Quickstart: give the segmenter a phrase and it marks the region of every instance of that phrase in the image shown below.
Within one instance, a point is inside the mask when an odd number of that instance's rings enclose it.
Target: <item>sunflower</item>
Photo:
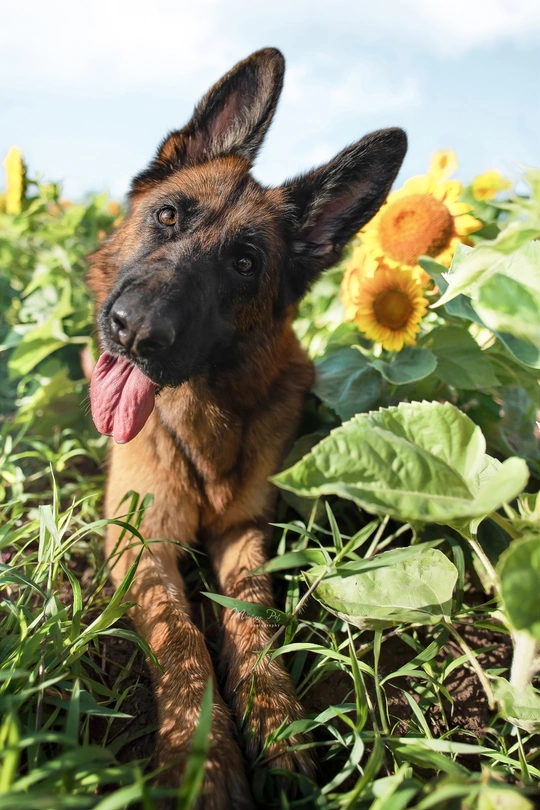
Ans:
[[[360,234],[363,243],[368,251],[375,259],[382,260],[390,268],[401,266],[413,271],[416,278],[423,283],[427,278],[417,262],[421,256],[429,256],[445,266],[450,266],[456,245],[461,239],[482,227],[482,223],[470,214],[471,206],[458,200],[463,187],[459,181],[443,179],[431,173],[406,180],[402,189],[390,194],[386,203]]]
[[[497,170],[489,170],[475,177],[472,183],[472,191],[474,199],[479,200],[489,200],[494,198],[499,191],[507,190],[511,187],[512,183],[501,175]]]
[[[346,269],[341,288],[341,298],[345,307],[345,320],[353,320],[361,331],[369,338],[381,344],[385,349],[399,351],[406,345],[415,345],[420,322],[427,311],[428,303],[424,297],[422,287],[411,270],[396,268],[390,268],[383,264],[378,265],[373,275],[367,275],[366,270],[369,266],[369,256],[362,260],[360,250],[355,261],[351,259]]]
[[[25,169],[20,149],[16,147],[11,147],[3,163],[6,170],[7,189],[5,199],[5,209],[7,214],[18,214],[21,210],[21,202],[24,194],[25,178]]]
[[[431,159],[429,173],[433,176],[439,179],[450,177],[458,168],[458,162],[457,157],[454,151],[446,148],[435,153]]]

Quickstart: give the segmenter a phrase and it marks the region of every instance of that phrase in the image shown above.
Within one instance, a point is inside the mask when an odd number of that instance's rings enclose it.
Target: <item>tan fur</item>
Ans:
[[[205,95],[188,124],[165,139],[152,163],[133,180],[128,217],[91,258],[89,280],[100,308],[100,326],[109,352],[118,353],[126,316],[112,308],[135,298],[137,331],[144,320],[147,338],[164,317],[175,335],[162,354],[171,368],[188,370],[168,378],[163,367],[154,382],[167,382],[146,425],[127,446],[112,445],[106,496],[106,517],[122,514],[124,495],[130,490],[155,497],[140,527],[149,547],[132,537],[120,539],[120,527],[109,525],[106,542],[113,581],[118,584],[141,551],[140,566],[130,591],[135,625],[151,646],[159,662],[152,670],[159,713],[158,763],[163,766],[162,781],[178,786],[197,722],[205,685],[214,675],[204,638],[192,622],[178,564],[181,548],[200,540],[209,551],[221,593],[249,602],[272,605],[269,577],[250,574],[266,560],[268,529],[276,494],[267,479],[279,469],[298,426],[303,400],[313,381],[313,369],[292,331],[293,307],[321,271],[337,261],[350,238],[376,213],[386,197],[406,152],[406,134],[397,128],[376,132],[340,152],[331,162],[276,189],[264,189],[249,175],[251,164],[272,119],[283,82],[284,60],[278,50],[265,48],[237,65]],[[269,735],[285,721],[303,717],[293,686],[281,659],[257,658],[273,637],[274,627],[224,609],[222,659],[226,673],[223,702],[216,683],[210,751],[199,806],[211,810],[244,810],[252,805],[241,756],[229,714],[229,707],[245,737],[244,746],[251,760],[259,755]],[[266,756],[271,764],[312,775],[313,763],[307,750],[289,752],[284,742],[271,747]],[[253,287],[235,263],[231,245],[243,252],[255,233]],[[160,208],[176,205],[173,230],[159,230]],[[127,357],[133,361],[133,331]]]
[[[312,382],[313,369],[293,334],[290,317],[272,341],[273,354],[251,358],[245,369],[223,376],[212,391],[203,378],[160,393],[153,413],[142,432],[127,445],[111,445],[105,512],[108,518],[123,512],[120,503],[128,490],[155,496],[140,528],[145,539],[166,538],[168,542],[151,543],[149,551],[144,550],[129,597],[137,603],[132,613],[137,629],[149,643],[164,671],[152,667],[160,721],[158,764],[165,766],[163,782],[177,784],[198,717],[204,686],[214,673],[204,639],[189,617],[189,609],[177,563],[180,550],[171,540],[187,546],[201,538],[212,558],[221,593],[246,601],[273,604],[268,576],[250,576],[250,572],[267,559],[268,524],[276,495],[267,478],[278,469],[296,431],[303,399]],[[302,711],[283,663],[266,658],[254,669],[257,653],[266,647],[276,628],[227,609],[223,613],[223,660],[226,670],[225,695],[237,721],[246,734],[246,749],[251,758],[258,756],[267,736],[285,720],[302,718]],[[231,728],[229,714],[214,682],[215,698],[211,751],[205,778],[206,809],[244,808],[252,806],[241,756]],[[118,549],[119,527],[110,526],[106,538],[106,555],[112,555],[111,579],[118,585],[141,549],[140,543],[128,537]],[[286,745],[301,742],[297,737],[269,751],[272,766],[312,773],[311,757],[307,752],[285,753]],[[243,722],[255,675],[255,698],[247,723]]]

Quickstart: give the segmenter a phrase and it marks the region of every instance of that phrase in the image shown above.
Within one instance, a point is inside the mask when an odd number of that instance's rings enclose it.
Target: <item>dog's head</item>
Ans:
[[[343,151],[329,163],[278,188],[266,189],[253,179],[249,170],[273,117],[283,83],[284,61],[280,51],[265,48],[237,65],[204,96],[186,127],[167,136],[150,166],[132,181],[127,219],[92,257],[89,279],[99,304],[98,326],[104,352],[96,372],[92,392],[93,410],[103,432],[113,432],[116,439],[127,441],[140,429],[152,407],[155,386],[178,386],[198,373],[219,374],[220,370],[235,368],[256,345],[274,341],[292,304],[296,304],[319,273],[337,261],[350,238],[373,217],[385,199],[406,152],[406,134],[398,128],[375,132]]]

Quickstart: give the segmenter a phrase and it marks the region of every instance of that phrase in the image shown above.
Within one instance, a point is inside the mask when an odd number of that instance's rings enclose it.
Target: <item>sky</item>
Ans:
[[[0,0],[0,157],[13,145],[21,148],[31,175],[64,183],[64,196],[75,200],[87,192],[107,189],[117,199],[125,194],[132,176],[148,164],[164,134],[187,123],[196,102],[214,81],[250,52],[266,46],[280,47],[287,60],[286,82],[277,113],[253,173],[263,183],[275,185],[326,160],[371,130],[397,125],[407,129],[410,147],[398,181],[426,171],[433,151],[454,148],[461,164],[457,176],[466,181],[490,167],[514,177],[523,165],[540,165],[540,2],[536,0],[259,0],[35,0]]]

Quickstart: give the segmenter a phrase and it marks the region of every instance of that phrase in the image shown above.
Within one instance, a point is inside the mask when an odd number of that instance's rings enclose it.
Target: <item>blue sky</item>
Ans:
[[[147,163],[165,132],[185,124],[196,101],[214,80],[251,51],[269,45],[281,48],[288,62],[285,87],[275,121],[253,172],[261,180],[272,185],[330,158],[345,145],[380,127],[399,125],[408,130],[410,146],[400,179],[425,171],[434,150],[451,147],[459,154],[459,177],[467,181],[489,167],[514,175],[521,165],[540,165],[540,2],[534,0],[271,0],[261,3],[256,0],[88,0],[84,3],[68,0],[28,0],[24,3],[0,0],[0,155],[4,155],[12,144],[21,147],[32,174],[41,171],[47,179],[64,181],[65,195],[74,199],[88,191],[106,188],[117,198],[125,194],[130,178]]]

